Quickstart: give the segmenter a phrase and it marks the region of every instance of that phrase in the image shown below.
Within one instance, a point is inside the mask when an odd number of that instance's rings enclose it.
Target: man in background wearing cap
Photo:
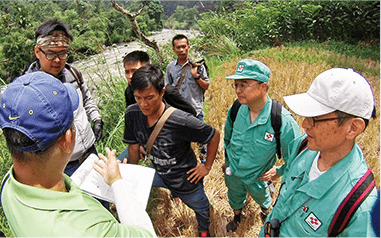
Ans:
[[[93,142],[101,140],[103,123],[97,105],[93,100],[90,92],[84,81],[80,72],[75,68],[66,63],[68,54],[70,41],[74,39],[67,25],[59,20],[48,20],[38,27],[35,32],[36,44],[34,51],[37,60],[30,65],[26,71],[26,73],[40,70],[50,74],[59,79],[61,82],[74,84],[81,99],[80,107],[85,109],[80,109],[74,119],[74,123],[77,129],[76,138],[76,145],[70,161],[65,169],[65,174],[70,176],[91,153],[98,154]],[[94,125],[92,130],[88,117],[92,121]]]
[[[275,222],[280,223],[279,236],[294,237],[325,237],[329,236],[362,237],[374,236],[371,225],[370,213],[377,198],[377,191],[369,185],[370,194],[355,213],[341,233],[333,234],[329,228],[336,211],[343,200],[363,175],[370,172],[363,157],[363,153],[355,141],[356,137],[364,131],[370,119],[375,116],[375,107],[373,93],[370,85],[364,77],[350,69],[335,68],[325,71],[316,77],[307,93],[298,94],[284,97],[286,103],[292,111],[301,116],[305,117],[302,124],[306,134],[294,140],[289,146],[290,154],[287,163],[287,167],[283,176],[281,189],[277,201],[268,217],[269,224]],[[307,148],[298,153],[301,143],[307,137]],[[262,228],[260,236],[264,236],[264,231],[269,229]],[[375,183],[371,175],[370,184]]]
[[[19,237],[61,237],[65,236],[80,237],[86,236],[93,237],[111,236],[116,237],[127,237],[150,236],[155,235],[150,219],[144,208],[128,193],[130,184],[121,178],[114,151],[106,150],[108,157],[100,155],[105,164],[98,163],[97,171],[102,174],[114,193],[120,223],[96,200],[81,190],[63,171],[74,149],[76,129],[73,123],[73,114],[78,108],[80,98],[73,85],[62,83],[50,75],[43,72],[34,72],[23,75],[10,84],[1,97],[0,124],[13,160],[13,164],[9,173],[5,176],[1,186],[1,204],[13,235]]]
[[[261,180],[270,180],[282,175],[284,166],[278,168],[274,167],[276,160],[276,141],[274,137],[274,130],[271,124],[271,113],[272,101],[268,95],[270,69],[264,64],[258,61],[249,59],[245,59],[238,62],[236,73],[225,78],[230,79],[234,79],[233,87],[241,104],[234,122],[234,127],[230,116],[232,108],[229,109],[225,126],[224,146],[226,151],[225,164],[225,179],[228,190],[229,203],[234,211],[234,218],[227,226],[227,231],[235,231],[241,220],[241,213],[246,201],[247,192],[260,205],[261,209],[260,215],[263,222],[266,218],[267,214],[269,213],[272,201],[269,190]],[[286,109],[282,107],[281,118],[282,122],[280,139],[283,157],[287,160],[288,155],[287,146],[294,138],[300,136],[300,129],[290,113]],[[265,172],[267,176],[262,176]]]

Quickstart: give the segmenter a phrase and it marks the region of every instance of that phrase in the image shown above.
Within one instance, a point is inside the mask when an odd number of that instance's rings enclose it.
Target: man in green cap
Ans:
[[[234,219],[227,226],[227,231],[235,231],[240,223],[241,219],[242,210],[245,204],[247,193],[260,205],[261,209],[260,215],[263,222],[271,209],[272,199],[268,187],[264,182],[275,179],[283,174],[284,166],[275,167],[276,159],[276,147],[275,132],[271,123],[271,115],[272,101],[268,95],[269,79],[271,71],[266,65],[258,61],[249,59],[245,59],[238,62],[236,74],[226,77],[228,79],[234,79],[233,87],[241,105],[238,110],[234,122],[231,117],[232,107],[229,109],[225,126],[224,145],[226,153],[225,160],[225,181],[228,188],[228,193],[229,203],[234,211]],[[287,148],[288,143],[300,135],[300,129],[290,113],[282,106],[281,115],[280,142],[283,157],[286,161],[288,155]]]

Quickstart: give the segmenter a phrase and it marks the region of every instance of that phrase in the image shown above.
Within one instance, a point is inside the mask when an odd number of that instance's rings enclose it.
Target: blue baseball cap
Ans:
[[[225,78],[228,79],[240,80],[245,79],[251,79],[263,82],[268,83],[271,71],[266,65],[259,61],[255,60],[247,59],[245,59],[238,62],[236,72],[234,75],[228,76]]]
[[[1,129],[8,128],[14,129],[22,133],[36,143],[27,147],[15,147],[16,151],[31,152],[43,151],[55,143],[58,138],[64,134],[73,122],[73,112],[78,108],[79,102],[79,97],[74,85],[63,83],[54,77],[41,71],[29,73],[19,77],[9,85],[1,96],[0,121],[0,125]]]

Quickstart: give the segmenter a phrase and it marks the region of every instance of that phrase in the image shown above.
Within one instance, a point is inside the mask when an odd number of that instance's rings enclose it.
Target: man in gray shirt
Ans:
[[[186,36],[180,34],[173,37],[172,42],[174,52],[178,58],[167,66],[166,79],[166,85],[170,84],[176,87],[180,80],[181,74],[185,73],[184,79],[182,80],[181,85],[178,86],[181,95],[190,102],[190,103],[194,108],[196,110],[197,116],[202,121],[204,116],[203,114],[204,92],[208,89],[210,82],[205,68],[203,64],[199,67],[193,67],[188,56],[188,54],[190,47],[189,42]]]

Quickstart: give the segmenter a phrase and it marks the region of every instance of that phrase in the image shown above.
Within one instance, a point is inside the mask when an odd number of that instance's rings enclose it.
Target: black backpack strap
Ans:
[[[233,124],[235,120],[239,109],[241,105],[238,99],[236,99],[232,105],[231,108],[230,114],[230,118],[232,122],[232,124]]]
[[[336,212],[329,227],[328,233],[328,237],[335,237],[339,235],[344,229],[346,227],[356,211],[366,199],[372,191],[375,186],[375,182],[373,174],[369,168],[368,170],[359,180],[346,197],[342,202]]]
[[[282,123],[281,118],[282,106],[281,102],[278,101],[274,99],[272,100],[271,117],[271,124],[274,130],[277,147],[276,148],[276,153],[279,160],[281,157],[281,151],[280,136],[281,132],[280,131]]]
[[[308,137],[306,137],[301,143],[298,150],[297,155],[299,155],[303,150],[307,148],[308,141]]]

